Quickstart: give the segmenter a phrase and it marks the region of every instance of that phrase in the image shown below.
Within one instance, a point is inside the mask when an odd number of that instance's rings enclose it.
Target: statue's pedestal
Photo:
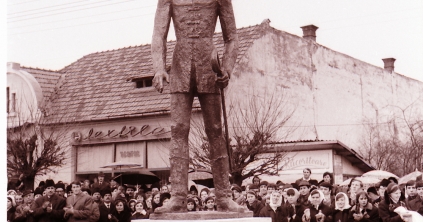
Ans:
[[[204,211],[196,211],[198,212],[175,213],[170,213],[154,214],[154,213],[150,215],[150,220],[154,220],[158,222],[171,221],[169,220],[181,222],[196,220],[209,220],[215,222],[250,222],[248,221],[255,222],[271,222],[271,218],[261,218],[257,217],[253,218],[253,212],[246,212],[242,213],[232,212],[205,211]]]

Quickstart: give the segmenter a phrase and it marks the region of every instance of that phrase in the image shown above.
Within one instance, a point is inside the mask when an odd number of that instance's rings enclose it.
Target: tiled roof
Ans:
[[[157,92],[153,87],[143,88],[136,88],[134,82],[127,80],[136,78],[153,76],[152,70],[151,45],[142,45],[101,52],[93,53],[85,56],[61,70],[60,71],[66,75],[63,83],[57,91],[52,97],[51,108],[48,113],[52,121],[60,117],[61,120],[84,121],[115,118],[124,116],[143,115],[150,113],[167,112],[170,110],[170,99],[169,90],[166,85],[163,94]],[[239,61],[255,39],[259,38],[263,33],[262,29],[263,25],[254,26],[238,29],[240,46],[237,60]],[[214,43],[219,52],[222,56],[223,48],[223,41],[221,32],[214,35]],[[167,64],[170,65],[175,42],[171,41],[167,43]],[[198,108],[199,105],[197,101],[194,105]],[[268,23],[266,20],[266,24],[262,23],[268,27]]]
[[[27,67],[21,67],[21,69],[22,69],[31,74],[32,74],[40,85],[43,93],[44,100],[48,100],[53,92],[55,88],[55,87],[59,80],[62,74],[58,71],[46,70],[37,68]]]

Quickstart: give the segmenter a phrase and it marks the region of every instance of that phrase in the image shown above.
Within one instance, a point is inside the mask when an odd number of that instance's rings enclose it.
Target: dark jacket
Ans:
[[[348,217],[349,215],[350,209],[338,210],[334,209],[336,210],[333,210],[333,212],[332,217],[334,222],[346,222],[348,221]]]
[[[246,203],[247,208],[251,211],[253,211],[253,217],[259,217],[259,215],[261,210],[264,206],[264,205],[261,201],[257,200],[256,199],[253,203],[253,204],[250,205],[248,201]]]
[[[15,207],[11,207],[8,211],[7,209],[7,222],[11,222],[14,221],[15,217],[16,208]]]
[[[317,210],[315,207],[314,207],[310,205],[304,205],[302,214],[304,215],[304,210],[308,208],[309,210],[310,208],[310,214],[311,218],[310,222],[317,222],[315,215],[319,213],[319,211],[323,211],[322,212],[325,216],[324,222],[332,222],[333,220],[333,210],[332,208],[327,206],[322,203],[318,206]]]
[[[111,220],[113,222],[130,222],[131,220],[131,214],[129,208],[127,208],[125,207],[124,211],[120,212],[120,213],[116,211],[113,214],[113,216]]]
[[[100,214],[100,216],[98,222],[108,222],[112,221],[108,219],[108,215],[110,214],[114,214],[115,210],[116,212],[116,208],[114,204],[115,203],[110,203],[110,208],[107,208],[104,202],[98,206]]]
[[[396,213],[394,211],[397,207],[401,206],[405,207],[405,203],[401,201],[395,204],[389,203],[388,204],[386,200],[384,200],[379,203],[379,210],[378,208],[380,219],[384,222],[403,222],[403,221],[400,216]]]
[[[299,204],[297,204],[294,206],[288,203],[285,203],[283,207],[286,211],[288,215],[288,217],[290,222],[302,222],[302,218],[304,211],[304,206]]]
[[[147,210],[145,215],[144,215],[140,213],[137,212],[133,214],[132,213],[131,220],[142,219],[149,219],[149,216],[150,214]]]
[[[287,222],[288,220],[288,216],[286,212],[286,211],[283,210],[282,207],[278,207],[275,212],[269,205],[265,205],[261,210],[259,214],[259,217],[270,217],[272,218],[272,222]]]
[[[27,203],[23,203],[17,207],[16,206],[15,220],[13,221],[18,222],[31,222],[35,221],[33,217],[33,213],[29,212],[30,211],[25,212],[23,209],[25,208],[23,207],[30,206],[28,207],[32,206],[27,204]]]
[[[380,221],[379,216],[378,208],[374,206],[370,203],[368,203],[365,209],[364,208],[361,212],[357,212],[360,210],[356,207],[358,206],[353,206],[350,211],[348,218],[348,222],[354,222],[357,220],[354,220],[354,214],[358,214],[359,213],[363,214],[363,218],[359,221],[366,222],[378,222]]]
[[[46,196],[39,197],[39,198],[35,200],[30,209],[34,211],[33,213],[34,217],[37,222],[59,222],[64,220],[64,211],[63,209],[66,205],[66,200],[63,198],[55,194],[54,194],[49,198]],[[46,210],[42,208],[43,203],[47,201],[49,201],[52,205],[52,210],[49,214]]]

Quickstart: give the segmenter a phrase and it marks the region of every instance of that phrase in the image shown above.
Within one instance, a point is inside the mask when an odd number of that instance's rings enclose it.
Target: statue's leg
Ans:
[[[216,202],[218,211],[231,211],[242,212],[244,208],[235,203],[232,199],[231,194],[229,178],[229,164],[228,155],[222,131],[221,108],[221,100],[219,94],[200,94],[199,98],[203,115],[205,130],[210,146],[210,152],[214,185],[215,186]]]
[[[175,93],[171,95],[171,145],[169,158],[170,160],[170,173],[172,189],[171,190],[171,198],[167,206],[156,208],[155,213],[175,212],[187,211],[186,203],[186,199],[188,192],[188,179],[189,157],[188,137],[190,128],[190,120],[192,108],[193,96],[192,94],[184,93]]]

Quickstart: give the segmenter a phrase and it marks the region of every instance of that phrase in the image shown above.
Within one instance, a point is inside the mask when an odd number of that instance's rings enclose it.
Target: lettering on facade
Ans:
[[[92,140],[99,139],[110,139],[123,138],[134,137],[153,136],[157,136],[171,132],[169,131],[171,130],[167,130],[163,127],[156,127],[154,128],[149,125],[142,125],[142,126],[138,128],[134,126],[123,126],[120,130],[116,130],[112,129],[101,131],[103,130],[96,130],[93,128],[90,129],[86,135],[81,135],[82,139],[77,140],[77,142],[82,141]]]
[[[139,151],[122,151],[120,152],[121,158],[141,157],[139,156],[141,156]]]
[[[327,168],[328,168],[328,164],[327,161],[323,160],[324,159],[317,158],[310,156],[306,157],[302,157],[298,158],[294,157],[288,157],[285,164],[284,169],[302,169],[305,167],[312,167],[316,169]]]

